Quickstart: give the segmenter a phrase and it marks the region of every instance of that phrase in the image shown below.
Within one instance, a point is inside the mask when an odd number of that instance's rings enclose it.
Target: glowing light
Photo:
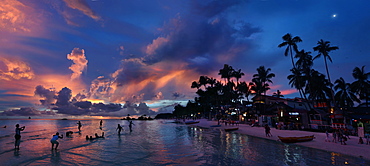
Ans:
[[[337,16],[337,14],[333,14],[332,17],[332,18],[336,18]]]

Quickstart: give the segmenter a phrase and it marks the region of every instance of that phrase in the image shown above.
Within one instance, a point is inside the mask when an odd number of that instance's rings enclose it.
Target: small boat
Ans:
[[[226,128],[223,130],[228,131],[232,131],[240,129],[237,127],[233,128]]]
[[[221,127],[221,125],[212,125],[209,127]]]
[[[278,136],[278,137],[281,141],[282,142],[287,143],[291,143],[302,142],[311,141],[315,138],[314,135],[310,135],[312,136],[308,136],[292,137],[284,137]]]
[[[195,124],[201,122],[199,121],[186,121],[185,124]]]

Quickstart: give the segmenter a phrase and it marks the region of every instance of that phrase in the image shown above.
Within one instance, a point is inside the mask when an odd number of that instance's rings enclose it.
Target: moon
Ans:
[[[332,17],[332,18],[336,18],[337,16],[337,14],[333,14]]]

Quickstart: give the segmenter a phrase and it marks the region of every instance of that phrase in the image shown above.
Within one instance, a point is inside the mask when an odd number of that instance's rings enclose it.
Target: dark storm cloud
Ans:
[[[54,103],[56,99],[56,93],[54,89],[47,89],[42,86],[43,85],[38,85],[35,89],[34,93],[39,96],[43,98],[43,99],[40,100],[41,104],[44,105],[49,105]]]
[[[114,81],[116,82],[118,86],[122,86],[122,84],[132,83],[133,82],[137,82],[145,79],[152,76],[153,73],[146,68],[145,67],[146,65],[142,63],[141,59],[133,58],[135,59],[127,59],[122,61],[121,67],[114,75],[116,76],[114,76],[116,80]]]
[[[59,106],[68,106],[69,104],[69,102],[72,96],[72,92],[69,88],[65,87],[63,89],[59,91],[57,96],[56,98],[57,100],[56,105]]]
[[[153,40],[153,43],[147,47],[147,55],[144,59],[143,62],[147,64],[151,64],[159,62],[163,60],[176,61],[187,61],[191,67],[204,71],[205,70],[213,70],[214,68],[204,67],[208,64],[213,66],[217,66],[215,59],[222,54],[226,55],[230,53],[229,50],[238,49],[239,51],[231,53],[235,54],[239,54],[247,47],[248,43],[237,39],[248,37],[255,33],[261,32],[260,29],[248,23],[241,21],[230,20],[226,17],[227,13],[222,13],[227,11],[232,7],[244,1],[212,1],[208,3],[204,3],[197,1],[193,1],[192,9],[189,14],[175,18],[163,28],[163,35],[155,40]],[[202,59],[204,63],[199,63],[202,61],[195,61]],[[223,62],[217,62],[222,65]]]

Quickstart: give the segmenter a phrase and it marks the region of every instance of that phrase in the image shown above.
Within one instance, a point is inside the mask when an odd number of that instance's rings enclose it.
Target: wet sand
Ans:
[[[346,141],[347,145],[343,145],[339,142],[336,143],[332,142],[325,142],[326,134],[324,133],[314,132],[295,130],[279,130],[271,127],[271,131],[272,137],[266,137],[264,130],[264,127],[252,127],[246,124],[232,125],[228,125],[226,126],[222,123],[220,127],[209,127],[213,125],[217,125],[217,121],[210,121],[205,119],[201,119],[199,123],[191,125],[198,126],[204,128],[208,128],[224,130],[226,128],[240,127],[239,129],[231,132],[235,132],[261,138],[279,141],[278,136],[300,136],[315,135],[315,140],[306,142],[294,143],[294,144],[323,150],[331,152],[335,152],[356,157],[362,157],[367,160],[370,160],[370,145],[366,145],[366,140],[364,139],[365,144],[358,144],[359,137],[355,136],[348,136],[351,138]],[[332,133],[329,133],[331,141],[332,139]]]

